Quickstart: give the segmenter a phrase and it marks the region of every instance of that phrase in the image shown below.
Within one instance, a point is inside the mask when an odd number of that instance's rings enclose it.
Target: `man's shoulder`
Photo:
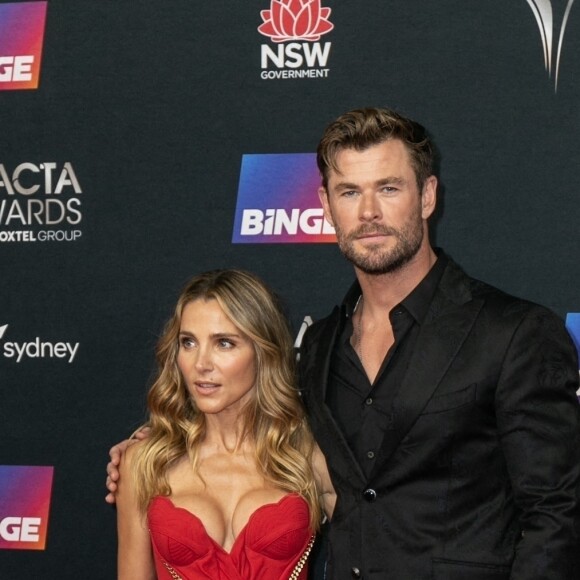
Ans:
[[[496,314],[506,319],[521,318],[531,313],[560,319],[554,312],[547,307],[524,298],[509,293],[489,283],[470,276],[464,272],[462,268],[450,260],[446,273],[442,279],[441,288],[444,292],[459,292],[464,298],[466,303],[474,300],[482,302],[484,311]]]
[[[327,332],[331,332],[338,327],[340,320],[340,308],[337,304],[330,313],[326,316],[313,322],[308,328],[303,339],[306,341],[310,341],[314,340]]]

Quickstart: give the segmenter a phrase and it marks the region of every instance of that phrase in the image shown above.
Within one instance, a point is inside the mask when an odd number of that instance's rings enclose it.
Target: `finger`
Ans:
[[[113,465],[117,465],[120,463],[121,453],[120,448],[116,445],[109,450],[109,454],[111,462]]]
[[[150,431],[150,427],[144,427],[138,431],[134,434],[134,438],[140,440],[146,439],[149,435]]]

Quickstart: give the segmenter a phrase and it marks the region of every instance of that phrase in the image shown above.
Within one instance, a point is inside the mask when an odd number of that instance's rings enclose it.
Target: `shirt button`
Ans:
[[[363,491],[363,497],[367,502],[371,503],[375,501],[377,497],[377,494],[375,490],[370,488],[368,488]]]
[[[368,406],[372,405],[373,401],[374,400],[370,397],[365,400],[365,404]]]
[[[374,459],[375,455],[376,454],[372,451],[368,451],[367,454],[367,458],[370,459]]]
[[[360,570],[356,567],[351,568],[351,572],[352,578],[357,579],[362,578]]]

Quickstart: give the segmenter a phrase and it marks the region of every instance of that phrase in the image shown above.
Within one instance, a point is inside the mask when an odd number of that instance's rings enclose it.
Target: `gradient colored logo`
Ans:
[[[566,327],[577,349],[580,358],[580,313],[568,313],[566,317]]]
[[[336,243],[334,229],[324,218],[317,191],[320,185],[320,178],[317,168],[315,154],[243,154],[232,243]]]
[[[0,549],[45,550],[54,467],[22,466],[0,466]]]
[[[0,90],[34,89],[38,87],[39,81],[47,6],[48,2],[23,2],[21,3],[8,3],[0,4]]]
[[[580,313],[568,313],[566,317],[566,327],[568,331],[572,338],[577,350],[579,359],[580,359]],[[580,399],[580,388],[577,393]],[[580,374],[580,368],[579,371]]]

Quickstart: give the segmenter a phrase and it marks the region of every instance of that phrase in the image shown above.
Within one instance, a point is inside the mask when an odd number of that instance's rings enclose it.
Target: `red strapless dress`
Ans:
[[[296,494],[288,494],[276,503],[266,504],[257,509],[237,537],[230,553],[226,551],[208,535],[200,519],[185,509],[176,507],[168,498],[159,496],[152,499],[148,512],[148,520],[158,578],[162,580],[179,577],[185,580],[287,580],[306,549],[312,534],[309,527],[309,510],[306,501]],[[305,580],[307,573],[305,565],[299,578]]]

